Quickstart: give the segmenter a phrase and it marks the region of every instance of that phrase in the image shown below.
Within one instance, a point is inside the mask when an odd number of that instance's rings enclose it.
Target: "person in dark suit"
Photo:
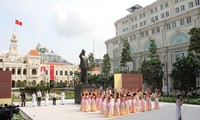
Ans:
[[[37,93],[37,106],[41,106],[41,99],[42,95],[40,89]]]
[[[26,102],[25,103],[26,98],[26,94],[23,92],[19,95],[21,96],[21,100],[22,104],[21,105],[22,107],[25,106]]]
[[[57,95],[55,91],[54,90],[53,97],[53,105],[57,105],[56,104]]]
[[[80,54],[79,56],[80,60],[81,75],[81,83],[88,83],[87,78],[87,72],[89,67],[88,63],[88,59],[86,55],[84,54],[86,53],[84,49],[83,49]]]

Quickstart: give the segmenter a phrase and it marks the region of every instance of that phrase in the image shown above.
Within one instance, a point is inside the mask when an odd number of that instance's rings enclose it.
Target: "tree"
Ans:
[[[190,29],[190,32],[188,33],[190,36],[190,43],[188,51],[191,53],[193,53],[198,56],[200,56],[200,33],[199,35],[200,31],[200,28],[194,28]]]
[[[88,82],[91,84],[93,84],[97,87],[104,86],[102,87],[106,88],[110,86],[114,87],[114,76],[115,75],[111,74],[107,76],[106,76],[102,74],[95,75],[97,74],[91,75],[91,73],[88,77]]]
[[[120,62],[121,66],[125,67],[126,63],[132,61],[131,52],[130,48],[130,44],[129,44],[128,40],[125,40],[123,45],[123,49],[121,55],[121,61]]]
[[[157,57],[156,52],[157,48],[154,40],[150,40],[151,42],[149,49],[150,55],[149,59],[148,60],[144,60],[141,65],[141,74],[142,72],[144,82],[146,83],[148,87],[151,87],[154,91],[156,87],[157,88],[161,89],[162,85],[162,81],[164,73],[163,68],[164,64],[160,62],[158,55]]]
[[[89,63],[89,70],[92,71],[95,66],[94,57],[93,53],[90,53],[88,57]]]
[[[109,76],[111,69],[110,58],[108,54],[104,54],[103,59],[104,57],[102,65],[102,74],[106,76]]]
[[[39,84],[41,86],[45,86],[46,84],[46,82],[42,80],[41,80]]]
[[[190,35],[190,43],[189,48],[188,50],[189,54],[187,57],[183,57],[178,59],[177,60],[173,65],[173,67],[174,67],[170,76],[171,76],[174,81],[173,86],[174,84],[174,89],[178,90],[183,94],[186,96],[191,89],[192,88],[196,89],[196,78],[199,77],[200,69],[200,40],[199,42],[200,36],[200,28],[192,28],[188,34]]]
[[[178,59],[177,60],[173,65],[174,68],[173,69],[170,76],[171,76],[174,81],[173,84],[175,90],[179,90],[180,92],[186,96],[191,89],[196,87],[196,78],[198,74],[200,71],[200,63],[198,59],[193,55],[188,55],[187,57],[183,57]]]
[[[151,58],[156,57],[157,57],[156,54],[156,52],[157,48],[154,40],[150,40],[151,42],[149,49],[150,54],[151,52],[150,56]]]
[[[153,58],[149,60],[144,60],[141,65],[141,74],[142,72],[144,82],[146,83],[148,87],[152,87],[153,89],[154,91],[156,87],[157,88],[161,89],[162,85],[162,81],[164,73],[163,68],[164,64],[160,62],[162,61],[159,60],[159,58]]]

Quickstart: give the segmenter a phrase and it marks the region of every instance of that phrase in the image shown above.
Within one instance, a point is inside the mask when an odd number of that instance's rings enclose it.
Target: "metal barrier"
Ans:
[[[24,112],[24,111],[19,108],[19,113],[22,115],[25,120],[34,120],[29,116]]]

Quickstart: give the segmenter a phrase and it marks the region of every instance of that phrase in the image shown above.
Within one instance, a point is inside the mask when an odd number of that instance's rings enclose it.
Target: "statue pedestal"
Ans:
[[[96,88],[92,85],[83,83],[84,84],[79,84],[75,86],[75,102],[76,104],[80,104],[81,102],[81,94],[83,93],[80,93],[84,90],[82,89],[92,89]]]
[[[12,91],[12,75],[11,71],[0,71],[0,77],[1,75],[0,80],[0,104],[8,104],[8,105],[12,104],[12,98],[11,100],[12,94],[11,95]]]

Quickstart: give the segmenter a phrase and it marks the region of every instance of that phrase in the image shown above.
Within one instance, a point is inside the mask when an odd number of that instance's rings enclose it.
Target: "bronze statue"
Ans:
[[[88,59],[86,55],[85,54],[85,50],[83,49],[80,54],[79,56],[80,60],[80,64],[81,74],[81,83],[88,83],[87,78],[87,72],[89,67],[88,63]]]

